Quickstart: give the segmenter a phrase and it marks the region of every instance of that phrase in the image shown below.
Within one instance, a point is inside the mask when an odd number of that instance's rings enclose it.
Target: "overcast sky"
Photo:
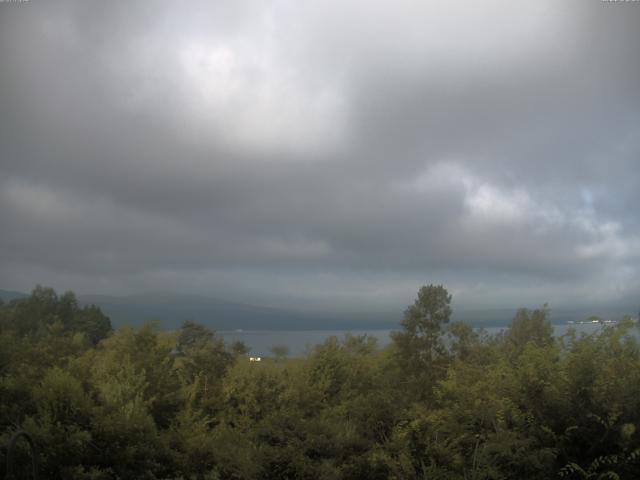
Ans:
[[[242,1],[33,1],[0,4],[0,289],[29,290],[38,283],[83,293],[189,292],[257,303],[300,304],[316,308],[395,308],[411,302],[421,284],[442,283],[454,294],[454,305],[464,308],[510,307],[548,302],[553,306],[635,304],[640,298],[640,2],[604,2],[599,0],[527,1]]]

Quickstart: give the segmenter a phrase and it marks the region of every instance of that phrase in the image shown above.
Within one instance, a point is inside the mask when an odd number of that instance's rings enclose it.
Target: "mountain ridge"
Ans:
[[[391,329],[398,328],[402,315],[402,309],[396,313],[387,311],[346,313],[306,309],[293,307],[255,304],[233,301],[205,295],[162,292],[147,292],[123,295],[89,294],[77,294],[79,305],[96,304],[110,318],[114,327],[126,325],[139,326],[150,321],[158,321],[163,329],[177,329],[185,319],[196,321],[216,330],[334,330]],[[454,309],[452,320],[465,322],[475,327],[498,327],[508,325],[519,308],[469,309]],[[551,309],[551,322],[557,324],[584,319],[593,314],[606,318],[620,318],[624,315],[634,313],[630,307],[618,306],[597,308],[583,307]],[[0,289],[0,298],[5,302],[29,296],[23,292]]]

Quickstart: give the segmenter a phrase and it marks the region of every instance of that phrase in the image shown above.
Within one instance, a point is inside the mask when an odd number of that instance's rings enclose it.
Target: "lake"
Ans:
[[[349,333],[353,335],[367,335],[377,338],[379,348],[385,346],[391,342],[389,334],[394,330],[326,330],[296,331],[292,330],[276,331],[272,330],[258,331],[253,330],[247,331],[221,331],[217,332],[227,343],[235,341],[242,341],[249,347],[251,356],[272,356],[271,349],[274,345],[286,345],[289,349],[289,356],[299,356],[304,354],[307,349],[315,345],[323,343],[329,336],[336,336],[342,338]],[[592,333],[601,329],[603,325],[597,324],[559,324],[554,326],[554,333],[557,337],[565,334],[570,327],[574,327],[579,333]],[[485,332],[494,335],[507,327],[484,327]]]

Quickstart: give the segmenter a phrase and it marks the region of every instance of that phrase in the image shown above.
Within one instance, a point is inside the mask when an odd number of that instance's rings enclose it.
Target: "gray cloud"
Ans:
[[[385,306],[405,304],[421,282],[445,282],[464,306],[485,306],[547,301],[563,303],[630,301],[640,286],[640,223],[634,207],[640,202],[638,157],[640,153],[640,64],[636,54],[640,5],[599,2],[536,2],[526,6],[495,0],[483,2],[324,3],[312,6],[291,2],[176,3],[34,2],[0,5],[0,200],[1,204],[0,281],[6,288],[28,288],[37,282],[83,291],[124,292],[159,289],[221,294],[248,300],[273,298],[352,308],[363,303]]]

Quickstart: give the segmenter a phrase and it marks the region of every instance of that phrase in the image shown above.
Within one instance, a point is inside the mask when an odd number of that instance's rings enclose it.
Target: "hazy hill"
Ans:
[[[80,295],[79,300],[84,304],[94,303],[99,306],[111,319],[115,326],[126,324],[139,325],[149,320],[159,320],[164,328],[175,328],[185,320],[195,320],[217,330],[251,329],[255,330],[264,329],[272,330],[289,329],[339,329],[362,328],[363,324],[361,320],[342,316],[297,310],[233,302],[210,297],[195,295],[154,293],[123,296],[89,295]],[[367,322],[368,328],[392,328],[396,320],[388,321],[378,318]]]
[[[348,313],[322,312],[284,307],[280,308],[229,301],[208,296],[165,293],[149,293],[121,296],[90,294],[77,296],[81,305],[96,304],[108,315],[115,327],[127,324],[137,326],[151,320],[158,320],[163,328],[174,329],[185,320],[196,320],[215,330],[288,330],[393,329],[398,328],[403,312],[372,312],[364,310],[360,313]],[[551,309],[551,322],[558,324],[565,323],[570,320],[582,320],[594,314],[605,318],[619,319],[626,314],[636,314],[636,308],[615,306],[606,308],[583,307]],[[474,326],[506,326],[515,315],[517,308],[463,310],[454,308],[452,319],[464,321]],[[24,293],[0,289],[0,299],[7,301],[28,296]]]
[[[28,296],[27,294],[21,292],[5,290],[0,289],[0,300],[5,301],[3,302],[8,302],[15,299],[22,298]]]
[[[114,327],[125,325],[137,326],[151,320],[158,320],[163,328],[172,329],[177,327],[185,320],[195,320],[217,330],[251,329],[256,330],[332,329],[395,328],[399,316],[379,314],[365,315],[343,315],[289,308],[280,308],[236,302],[205,296],[168,293],[147,293],[121,296],[94,294],[77,295],[80,305],[94,304],[100,307],[110,318]],[[7,301],[28,296],[26,293],[4,290],[0,290],[0,299]]]

